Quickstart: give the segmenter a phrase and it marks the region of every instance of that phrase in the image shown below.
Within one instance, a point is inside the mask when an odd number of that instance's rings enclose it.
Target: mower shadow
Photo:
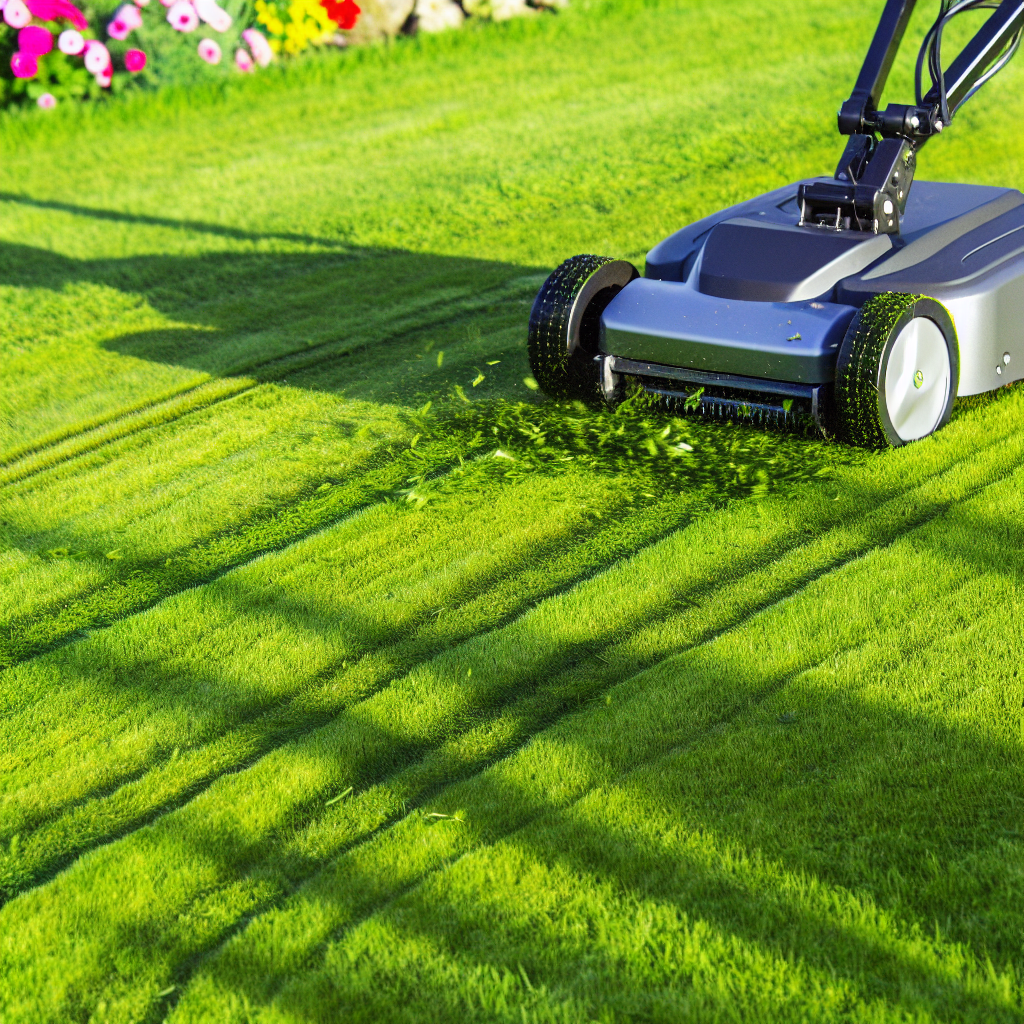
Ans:
[[[275,241],[342,249],[348,248],[344,242],[306,234],[285,232],[252,232],[237,228],[188,219],[177,219],[86,206],[55,200],[44,200],[25,195],[0,191],[0,202],[8,202],[37,209],[53,211],[107,222],[165,228],[173,230],[195,232],[239,241],[252,242]]]

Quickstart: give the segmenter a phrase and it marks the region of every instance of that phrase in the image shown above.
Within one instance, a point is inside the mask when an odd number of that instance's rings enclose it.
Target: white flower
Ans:
[[[216,0],[193,0],[193,4],[200,19],[211,26],[215,31],[225,32],[231,27],[232,21],[230,14],[216,3]]]
[[[193,32],[200,22],[193,4],[188,0],[177,0],[168,8],[167,20],[176,30],[186,33]]]
[[[105,77],[107,71],[111,66],[110,54],[106,46],[101,42],[91,39],[86,45],[85,50],[84,63],[87,71],[98,78]]]
[[[419,30],[429,33],[437,32],[459,27],[465,16],[459,5],[451,0],[417,0],[414,12],[418,20],[417,24]]]
[[[19,29],[27,25],[31,19],[32,15],[26,5],[20,0],[7,0],[3,8],[3,19],[10,27]]]
[[[77,55],[82,53],[86,46],[84,38],[81,33],[73,29],[67,29],[61,33],[58,39],[58,49],[63,53],[67,55]]]

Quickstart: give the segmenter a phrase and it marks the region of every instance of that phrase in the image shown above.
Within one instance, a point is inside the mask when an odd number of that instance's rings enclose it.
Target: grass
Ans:
[[[539,282],[562,257],[585,250],[634,259],[669,231],[724,204],[832,167],[838,151],[833,118],[871,36],[877,3],[577,3],[566,13],[320,59],[227,86],[133,98],[100,109],[5,119],[0,198],[0,1022],[99,1021],[1019,1021],[1022,1011],[1021,593],[1024,396],[1017,388],[963,407],[940,435],[897,452],[870,455],[806,438],[677,419],[632,406],[613,414],[542,402],[525,384],[524,323]],[[1023,186],[1019,60],[922,153],[920,176]],[[913,67],[908,49],[893,79],[905,91]]]

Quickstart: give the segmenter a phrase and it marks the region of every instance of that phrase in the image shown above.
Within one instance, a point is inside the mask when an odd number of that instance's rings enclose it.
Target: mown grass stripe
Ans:
[[[123,418],[145,413],[154,407],[170,403],[206,386],[210,381],[190,382],[134,404],[103,413],[84,421],[80,421],[18,446],[12,448],[0,455],[0,470],[7,470],[15,464],[46,449],[60,445],[80,435],[89,433]],[[4,478],[0,476],[0,482],[7,483]]]
[[[492,707],[529,678],[547,675],[555,642],[561,650],[594,642],[593,608],[582,615],[569,609],[586,601],[587,584],[567,597],[546,603],[498,634],[476,640],[412,673],[409,679],[362,704],[339,721],[261,762],[249,771],[222,780],[183,809],[158,821],[152,828],[107,848],[115,859],[106,865],[117,876],[116,862],[137,842],[146,847],[162,833],[172,845],[160,856],[189,856],[194,866],[185,874],[205,889],[210,883],[209,866],[200,869],[200,863],[210,857],[225,867],[241,856],[257,890],[244,883],[238,893],[262,891],[267,883],[277,892],[285,879],[306,864],[322,863],[327,855],[321,844],[337,847],[340,837],[317,827],[315,819],[322,816],[322,802],[348,784],[372,784],[376,757],[381,765],[417,756],[461,720],[459,707]],[[198,815],[205,821],[224,822],[252,812],[251,801],[257,797],[264,810],[260,816],[269,828],[282,811],[267,816],[269,790],[286,795],[289,822],[308,821],[317,856],[303,842],[285,841],[283,850],[265,834],[255,864],[250,823],[244,845],[234,848],[222,835],[216,851],[207,850],[197,862],[173,837],[178,828],[193,829],[186,823]],[[657,610],[670,595],[674,583],[661,580],[657,570],[664,555],[675,550],[680,562],[695,557],[687,542],[695,539],[684,531],[593,582],[616,598],[602,602],[601,616],[615,635],[626,608],[636,615],[637,597],[646,608]],[[986,469],[985,465],[958,474],[959,481],[941,480],[935,490],[955,495]],[[543,621],[559,625],[560,641],[553,635],[538,649],[529,641]],[[436,688],[456,701],[451,707],[435,707]],[[35,893],[64,891],[66,874]],[[624,577],[635,576],[640,595],[623,588]],[[387,722],[386,733],[375,733],[372,721]],[[807,507],[793,510],[801,522],[808,522]],[[316,756],[316,751],[332,751],[329,764]],[[464,681],[456,691],[451,690],[451,675]],[[80,870],[90,870],[96,858],[85,858]],[[208,942],[202,929],[196,939],[201,949]],[[32,892],[9,905],[9,910],[22,905]],[[827,513],[830,502],[821,499],[818,512]],[[224,804],[224,785],[236,791]],[[729,544],[719,536],[717,550],[722,553]],[[464,672],[477,668],[472,684]],[[344,828],[346,842],[352,840],[350,826]],[[367,790],[372,805],[380,799]],[[190,944],[194,936],[176,939]],[[427,721],[417,720],[428,708]],[[348,768],[339,761],[339,756],[349,760]],[[263,906],[269,894],[256,901]]]
[[[400,586],[410,598],[389,615],[385,631],[350,632],[337,659],[320,664],[302,686],[329,682],[346,659],[348,685],[369,691],[391,677],[401,666],[422,659],[424,653],[463,640],[477,628],[512,615],[539,595],[549,594],[643,544],[688,519],[706,505],[702,496],[692,495],[652,505],[623,520],[629,505],[620,500],[621,488],[601,496],[583,481],[562,485],[542,478],[517,489],[522,501],[530,497],[578,498],[588,489],[590,509],[554,518],[540,530],[530,523],[518,523],[484,554],[446,566],[434,553],[438,544],[455,553],[454,540],[468,552],[487,537],[495,511],[496,488],[484,478],[470,485],[471,501],[467,504],[461,485],[453,488],[458,500],[433,504],[422,515],[408,516],[411,506],[386,504],[308,543],[283,552],[223,581],[208,594],[212,602],[275,616],[280,592],[285,610],[308,589],[326,564],[345,568],[338,584],[343,592],[366,576],[376,577],[375,593]],[[62,688],[39,687],[35,673],[20,672],[7,686],[7,730],[33,731],[30,721],[49,718],[69,700]],[[31,778],[40,756],[52,776],[72,756],[71,751],[39,747],[43,753],[31,754],[36,744],[22,744],[20,750],[21,774]],[[211,627],[193,619],[185,630],[176,626],[173,607],[161,613],[159,632],[168,627],[212,645]],[[104,767],[116,761],[110,733],[88,734],[89,742],[105,744]],[[411,549],[396,549],[393,542],[410,529],[422,537]],[[70,678],[78,674],[81,657],[65,659]],[[75,725],[79,714],[60,713],[61,725]],[[116,712],[104,701],[100,721],[106,722]],[[210,621],[223,631],[233,625],[230,615],[222,623],[214,616]],[[79,787],[86,764],[76,760],[80,768],[72,788]],[[168,753],[176,741],[169,738],[164,745]],[[137,623],[132,633],[144,631],[144,623]],[[18,714],[30,712],[20,727]]]
[[[494,306],[495,301],[509,301],[524,289],[515,278],[498,285],[478,290],[429,296],[412,312],[392,320],[382,332],[380,327],[371,335],[347,337],[343,342],[335,338],[280,355],[241,362],[229,368],[223,378],[187,386],[71,425],[12,449],[0,457],[0,487],[19,483],[118,440],[154,426],[165,425],[210,405],[265,383],[323,366],[351,355],[363,347],[397,341],[407,336],[422,334],[457,317]]]
[[[902,496],[863,518],[877,520],[876,524],[860,523],[860,530],[847,526],[834,529],[829,535],[786,552],[776,563],[760,566],[721,589],[687,595],[708,601],[650,622],[623,641],[606,646],[594,645],[603,657],[596,665],[578,648],[567,653],[565,669],[551,677],[550,686],[572,694],[579,704],[621,685],[685,652],[708,646],[798,595],[854,562],[925,529],[936,520],[950,514],[953,502],[945,501],[937,505]],[[370,832],[338,852],[344,857],[406,820],[406,809],[423,807],[438,786],[460,788],[462,779],[440,750],[388,781],[391,814]],[[1019,456],[1010,469],[990,480],[973,479],[974,487],[958,497],[959,505],[969,503],[993,487],[1004,487],[1022,479]],[[489,771],[495,763],[516,753],[532,736],[525,729],[507,749],[495,751],[490,761],[477,771]],[[707,729],[715,727],[769,698],[790,681],[787,677]],[[495,717],[519,721],[518,701],[499,710]],[[363,917],[403,894],[404,889],[368,909]],[[354,799],[372,795],[376,804],[381,800],[377,785]],[[279,977],[288,976],[289,964],[278,966]],[[489,721],[477,727],[483,733],[495,727]],[[193,967],[175,975],[180,984]],[[932,490],[942,491],[942,482],[932,481]],[[302,951],[303,962],[308,962],[309,950]],[[455,796],[445,804],[456,803],[462,798]],[[261,977],[269,977],[263,964]],[[549,729],[557,719],[544,723]],[[701,737],[685,741],[688,746]],[[195,962],[204,962],[210,953]]]
[[[188,390],[182,395],[168,401],[148,404],[138,411],[117,415],[101,425],[75,434],[57,444],[35,450],[27,456],[0,467],[0,486],[18,483],[91,452],[105,445],[153,427],[167,424],[217,403],[232,398],[257,386],[257,381],[249,379],[227,379],[208,382]]]
[[[484,773],[493,777],[512,776],[532,791],[526,806],[494,778],[455,783],[430,805],[443,817],[454,816],[469,824],[465,832],[452,826],[446,833],[422,814],[404,817],[373,837],[373,844],[354,847],[304,887],[286,906],[256,919],[203,964],[191,996],[210,1013],[215,1005],[227,1020],[237,1019],[230,1005],[241,986],[252,1006],[271,1005],[279,988],[304,965],[295,989],[317,988],[317,970],[310,970],[310,957],[322,958],[324,951],[362,921],[402,899],[428,877],[546,820],[563,816],[572,807],[641,773],[660,781],[666,774],[662,766],[709,738],[725,723],[746,716],[794,682],[836,662],[834,650],[816,663],[804,664],[736,703],[726,700],[727,716],[703,723],[701,732],[626,767],[618,776],[606,777],[603,770],[562,805],[525,780],[536,778],[544,758],[532,745]],[[938,941],[921,963],[920,950],[881,967],[892,984],[908,969],[926,983],[937,970],[947,975],[950,954],[963,965],[952,973],[959,985],[961,971],[970,979],[950,1005],[928,999],[938,1020],[1013,1020],[1011,1004],[985,991],[986,972],[961,949],[946,951]],[[629,690],[616,705],[614,739],[608,737],[599,745],[603,759],[612,760],[619,748],[634,749],[628,736],[641,728],[669,734],[689,731],[690,726],[650,724],[691,721],[692,717],[668,706],[661,691],[655,716],[643,704],[657,687],[644,686],[652,677],[679,678],[681,664],[701,655],[693,648],[685,655],[672,654],[647,671],[629,677],[621,684]],[[855,660],[859,650],[886,650],[890,664],[909,656],[923,662],[930,649],[957,642],[955,629],[950,637],[934,633],[934,621],[927,616],[900,623],[849,650],[844,659]],[[938,609],[949,603],[934,599],[972,586],[951,566],[939,590],[926,575],[910,595],[898,590],[898,605],[910,608],[925,593]],[[874,588],[880,594],[897,561],[890,552],[876,551],[873,566],[849,566],[845,575],[881,575]],[[587,744],[576,719],[570,727],[555,727],[571,749]],[[1001,495],[1019,495],[1020,472],[1001,481]],[[170,1002],[189,991],[187,970],[177,975],[178,987]],[[836,588],[838,577],[816,581],[813,589]],[[704,684],[712,690],[725,682],[714,674]],[[975,594],[974,603],[984,619],[984,597]],[[154,1020],[170,1006],[159,1004],[149,1016]],[[820,602],[820,595],[808,592],[802,603]],[[878,559],[888,558],[888,572],[878,570]],[[961,627],[963,631],[984,629],[984,622]],[[188,1019],[190,997],[186,994],[182,1019]],[[721,642],[723,633],[701,647],[707,649]],[[925,524],[934,533],[938,518]],[[715,698],[708,703],[719,708],[724,702]],[[405,858],[405,870],[399,870],[398,858]],[[804,956],[815,959],[809,946]],[[915,944],[905,943],[907,954]]]
[[[32,817],[8,807],[5,834],[19,834],[18,857],[0,870],[7,898],[39,882],[86,850],[136,829],[195,796],[224,773],[240,770],[285,742],[293,741],[320,727],[357,702],[373,695],[420,663],[479,632],[499,627],[538,600],[552,596],[607,565],[610,557],[629,555],[692,517],[695,511],[689,503],[660,504],[620,520],[611,506],[604,510],[610,519],[579,524],[576,537],[560,536],[550,544],[551,551],[536,550],[527,569],[503,564],[499,574],[475,578],[465,594],[454,593],[444,610],[455,622],[441,631],[432,608],[422,608],[384,644],[361,655],[334,661],[303,682],[300,692],[281,706],[233,717],[231,729],[200,745],[146,767],[125,772],[101,788],[69,796],[66,803],[41,806]],[[23,750],[20,755],[24,762],[31,752]],[[50,757],[47,770],[56,770]]]
[[[406,448],[398,437],[379,444],[377,466],[371,456],[347,470],[340,489],[359,492],[346,508],[398,490],[411,480],[421,484],[450,466],[492,454],[498,445],[523,456],[500,470],[509,479],[539,471],[566,471],[566,463],[576,463],[603,475],[623,472],[642,494],[650,489],[635,474],[648,474],[656,492],[681,485],[719,493],[719,501],[785,483],[787,478],[814,478],[814,472],[800,465],[800,449],[788,453],[791,462],[776,467],[770,439],[745,446],[728,431],[700,431],[701,454],[692,460],[682,460],[645,418],[610,416],[610,423],[572,414],[573,429],[539,450],[537,444],[562,429],[563,411],[497,402],[467,407],[464,414],[449,414],[427,421],[412,415],[400,416],[396,433],[419,431],[426,437],[416,448]],[[308,493],[324,479],[313,471],[298,504],[250,515],[260,533],[269,517],[280,523],[290,517],[299,521],[251,544],[247,538],[252,529],[245,520],[182,552],[170,549],[159,561],[125,561],[115,569],[100,559],[106,582],[60,600],[55,608],[43,609],[6,624],[12,640],[0,645],[0,666],[23,660],[66,640],[78,629],[92,628],[145,607],[183,586],[194,585],[269,548],[278,547],[323,525],[336,515],[337,493],[323,499]],[[736,463],[754,458],[756,472],[744,476]],[[387,482],[368,488],[367,467]],[[310,503],[328,506],[325,512],[310,511]],[[601,427],[611,426],[608,437],[601,436]],[[227,557],[222,550],[226,542],[233,546]],[[539,418],[542,428],[529,418]],[[762,454],[742,454],[759,449]]]
[[[174,552],[163,563],[133,565],[124,578],[112,580],[94,591],[78,595],[74,603],[36,616],[30,620],[8,624],[9,637],[0,640],[0,669],[16,665],[76,638],[76,634],[105,626],[146,609],[180,591],[213,580],[226,571],[325,528],[395,493],[412,470],[422,464],[403,457],[392,458],[393,441],[382,446],[383,464],[346,483],[332,486],[324,493],[315,488],[291,504],[269,512],[258,513],[224,533],[184,551]],[[437,470],[449,465],[444,453],[430,464]]]
[[[138,768],[121,777],[126,789],[118,793],[109,781],[104,788],[113,791],[104,805],[128,804],[131,817],[111,820],[106,809],[91,802],[80,812],[87,834],[76,842],[68,835],[82,799],[103,797],[102,792],[85,793],[64,807],[73,820],[61,819],[35,837],[25,836],[25,830],[40,826],[58,805],[34,823],[28,819],[11,824],[23,839],[17,868],[9,867],[8,891],[18,891],[77,851],[148,821],[161,808],[177,806],[222,771],[233,770],[286,740],[292,740],[316,728],[358,699],[370,695],[444,648],[463,641],[475,631],[493,629],[535,601],[572,584],[582,571],[588,573],[607,564],[609,538],[620,555],[630,553],[630,544],[612,539],[613,531],[636,528],[615,522],[590,541],[598,554],[596,562],[574,549],[566,571],[545,563],[497,581],[497,591],[484,579],[475,581],[465,596],[450,602],[462,626],[454,634],[426,621],[431,613],[426,608],[407,622],[405,640],[399,634],[346,669],[329,664],[308,682],[301,702],[313,709],[305,713],[292,702],[268,714],[261,712],[236,717],[236,729],[187,754],[173,765],[156,766],[158,779],[131,781]],[[923,503],[920,486],[916,493],[894,499],[867,518],[883,523],[872,531],[868,524],[836,549],[833,536],[829,557],[814,558],[795,573],[784,564],[793,559],[802,566],[801,550],[808,547],[804,532],[782,533],[759,546],[753,559],[730,557],[732,564],[720,565],[710,577],[715,583],[713,592],[708,587],[666,595],[662,615],[670,620],[675,608],[705,601],[714,592],[721,604],[723,583],[753,574],[764,577],[757,589],[769,604],[788,595],[787,587],[798,587],[878,544],[891,542],[894,530],[914,528],[947,506]],[[678,509],[654,507],[644,512],[635,551],[692,515]],[[703,634],[704,641],[757,611],[762,605],[746,603],[734,610],[734,621],[712,617]],[[609,637],[597,636],[590,648],[568,650],[565,663],[594,651],[619,658]],[[180,781],[178,793],[169,797],[158,780],[171,767]],[[628,663],[643,665],[646,657],[634,650],[624,655]],[[199,759],[201,782],[186,769],[189,759]],[[140,791],[155,787],[153,802],[140,801]],[[999,473],[1015,464],[1011,455],[999,463]],[[640,637],[649,637],[654,629],[650,619]],[[96,815],[108,830],[96,834]],[[222,745],[229,753],[225,764],[217,750]],[[339,677],[346,680],[343,693],[336,693]],[[484,605],[483,617],[472,611],[475,604]],[[929,483],[932,491],[943,486],[933,478]],[[988,486],[985,476],[973,486]],[[206,767],[207,757],[212,758],[213,770]],[[502,591],[509,597],[497,599],[497,592]],[[668,513],[674,522],[660,521]]]

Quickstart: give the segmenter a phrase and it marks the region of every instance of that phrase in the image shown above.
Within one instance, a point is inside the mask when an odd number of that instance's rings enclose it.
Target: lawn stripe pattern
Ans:
[[[550,268],[575,251],[641,260],[649,243],[716,208],[835,164],[834,101],[855,75],[877,14],[869,4],[576,3],[564,13],[328,57],[180,103],[173,93],[110,105],[91,119],[12,121],[0,188],[0,538],[0,1020],[13,1022],[654,1021],[702,1020],[1011,1022],[1024,1010],[1018,951],[1024,770],[1019,736],[1024,392],[961,404],[948,429],[898,452],[862,453],[810,438],[675,418],[634,398],[617,413],[544,402],[530,387],[523,339],[531,301]],[[1020,67],[1014,66],[966,108],[954,132],[922,154],[921,176],[1022,184]],[[893,79],[904,90],[914,70],[904,54]]]

